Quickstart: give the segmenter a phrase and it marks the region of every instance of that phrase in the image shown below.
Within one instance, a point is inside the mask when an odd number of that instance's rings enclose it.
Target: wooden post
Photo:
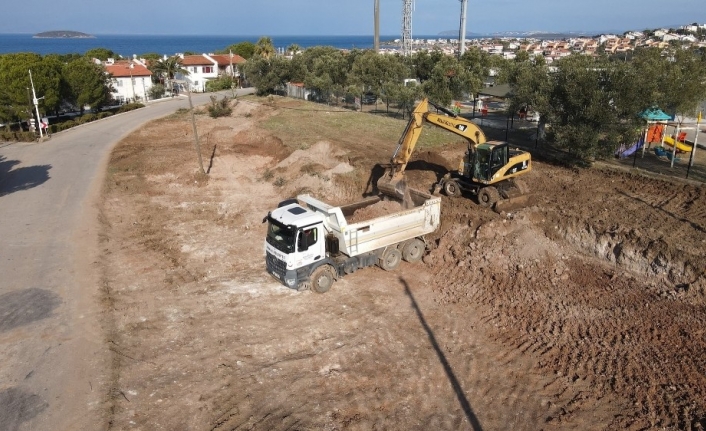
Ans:
[[[198,157],[198,161],[201,173],[205,174],[199,142],[196,124],[195,117],[194,108],[192,102],[190,87],[189,83],[187,81],[187,91],[190,108],[191,114],[192,124],[194,136],[194,145]]]

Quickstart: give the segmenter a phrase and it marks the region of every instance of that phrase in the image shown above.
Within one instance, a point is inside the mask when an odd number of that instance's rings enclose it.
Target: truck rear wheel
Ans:
[[[314,270],[311,276],[311,289],[318,293],[324,293],[328,291],[334,283],[335,279],[334,273],[332,268],[328,265],[322,265]]]
[[[398,267],[401,261],[402,254],[398,249],[394,248],[388,248],[383,254],[379,261],[379,266],[383,269],[387,271],[391,271]]]
[[[492,207],[500,198],[498,190],[495,187],[489,186],[481,189],[478,193],[478,199],[479,205],[483,207],[488,208]]]
[[[425,245],[423,241],[415,238],[405,243],[402,249],[402,256],[404,260],[411,263],[419,261],[422,257],[425,249]]]

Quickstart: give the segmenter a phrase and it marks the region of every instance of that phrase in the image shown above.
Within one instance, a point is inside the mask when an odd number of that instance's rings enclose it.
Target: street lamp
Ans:
[[[33,117],[32,108],[33,105],[32,98],[29,87],[26,87],[28,98],[28,111],[27,111],[30,118]],[[28,118],[28,127],[29,127],[31,123]]]
[[[31,68],[29,71],[30,80],[32,88],[33,102],[35,107],[37,118],[37,127],[39,130],[40,135],[40,139],[43,138],[42,129],[40,124],[41,120],[41,117],[39,113],[38,106],[38,100],[45,98],[43,97],[42,97],[38,99],[36,95],[31,72]]]

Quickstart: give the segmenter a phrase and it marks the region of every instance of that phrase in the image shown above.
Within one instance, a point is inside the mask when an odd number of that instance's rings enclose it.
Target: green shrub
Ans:
[[[37,134],[33,131],[24,131],[22,132],[18,132],[17,136],[18,140],[18,141],[25,142],[29,142],[33,141],[37,138]]]
[[[7,142],[31,142],[37,139],[38,135],[33,131],[2,131],[0,134],[0,141]]]
[[[225,116],[230,116],[232,112],[232,108],[230,106],[230,101],[227,97],[223,97],[221,100],[217,100],[217,96],[210,96],[211,102],[207,109],[209,114],[212,118],[224,117]]]
[[[216,79],[207,81],[206,84],[206,91],[211,92],[231,89],[234,83],[232,77],[228,76],[222,76]]]
[[[83,116],[79,117],[78,121],[81,125],[82,124],[94,121],[98,118],[96,114],[92,113],[87,113],[89,114],[84,114]]]
[[[153,99],[157,99],[162,98],[166,91],[165,86],[161,84],[155,84],[150,88],[149,92],[149,96]]]
[[[127,112],[144,107],[145,107],[145,105],[141,103],[131,103],[123,105],[117,110],[116,114],[117,113],[122,113]]]
[[[69,120],[62,123],[60,123],[56,126],[59,126],[59,131],[66,130],[70,128],[74,127],[79,124],[74,120]]]

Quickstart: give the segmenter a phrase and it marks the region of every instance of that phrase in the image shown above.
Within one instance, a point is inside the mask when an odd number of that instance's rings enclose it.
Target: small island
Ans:
[[[33,36],[33,38],[95,38],[95,36],[80,32],[72,31],[48,31],[46,32],[38,33]]]

